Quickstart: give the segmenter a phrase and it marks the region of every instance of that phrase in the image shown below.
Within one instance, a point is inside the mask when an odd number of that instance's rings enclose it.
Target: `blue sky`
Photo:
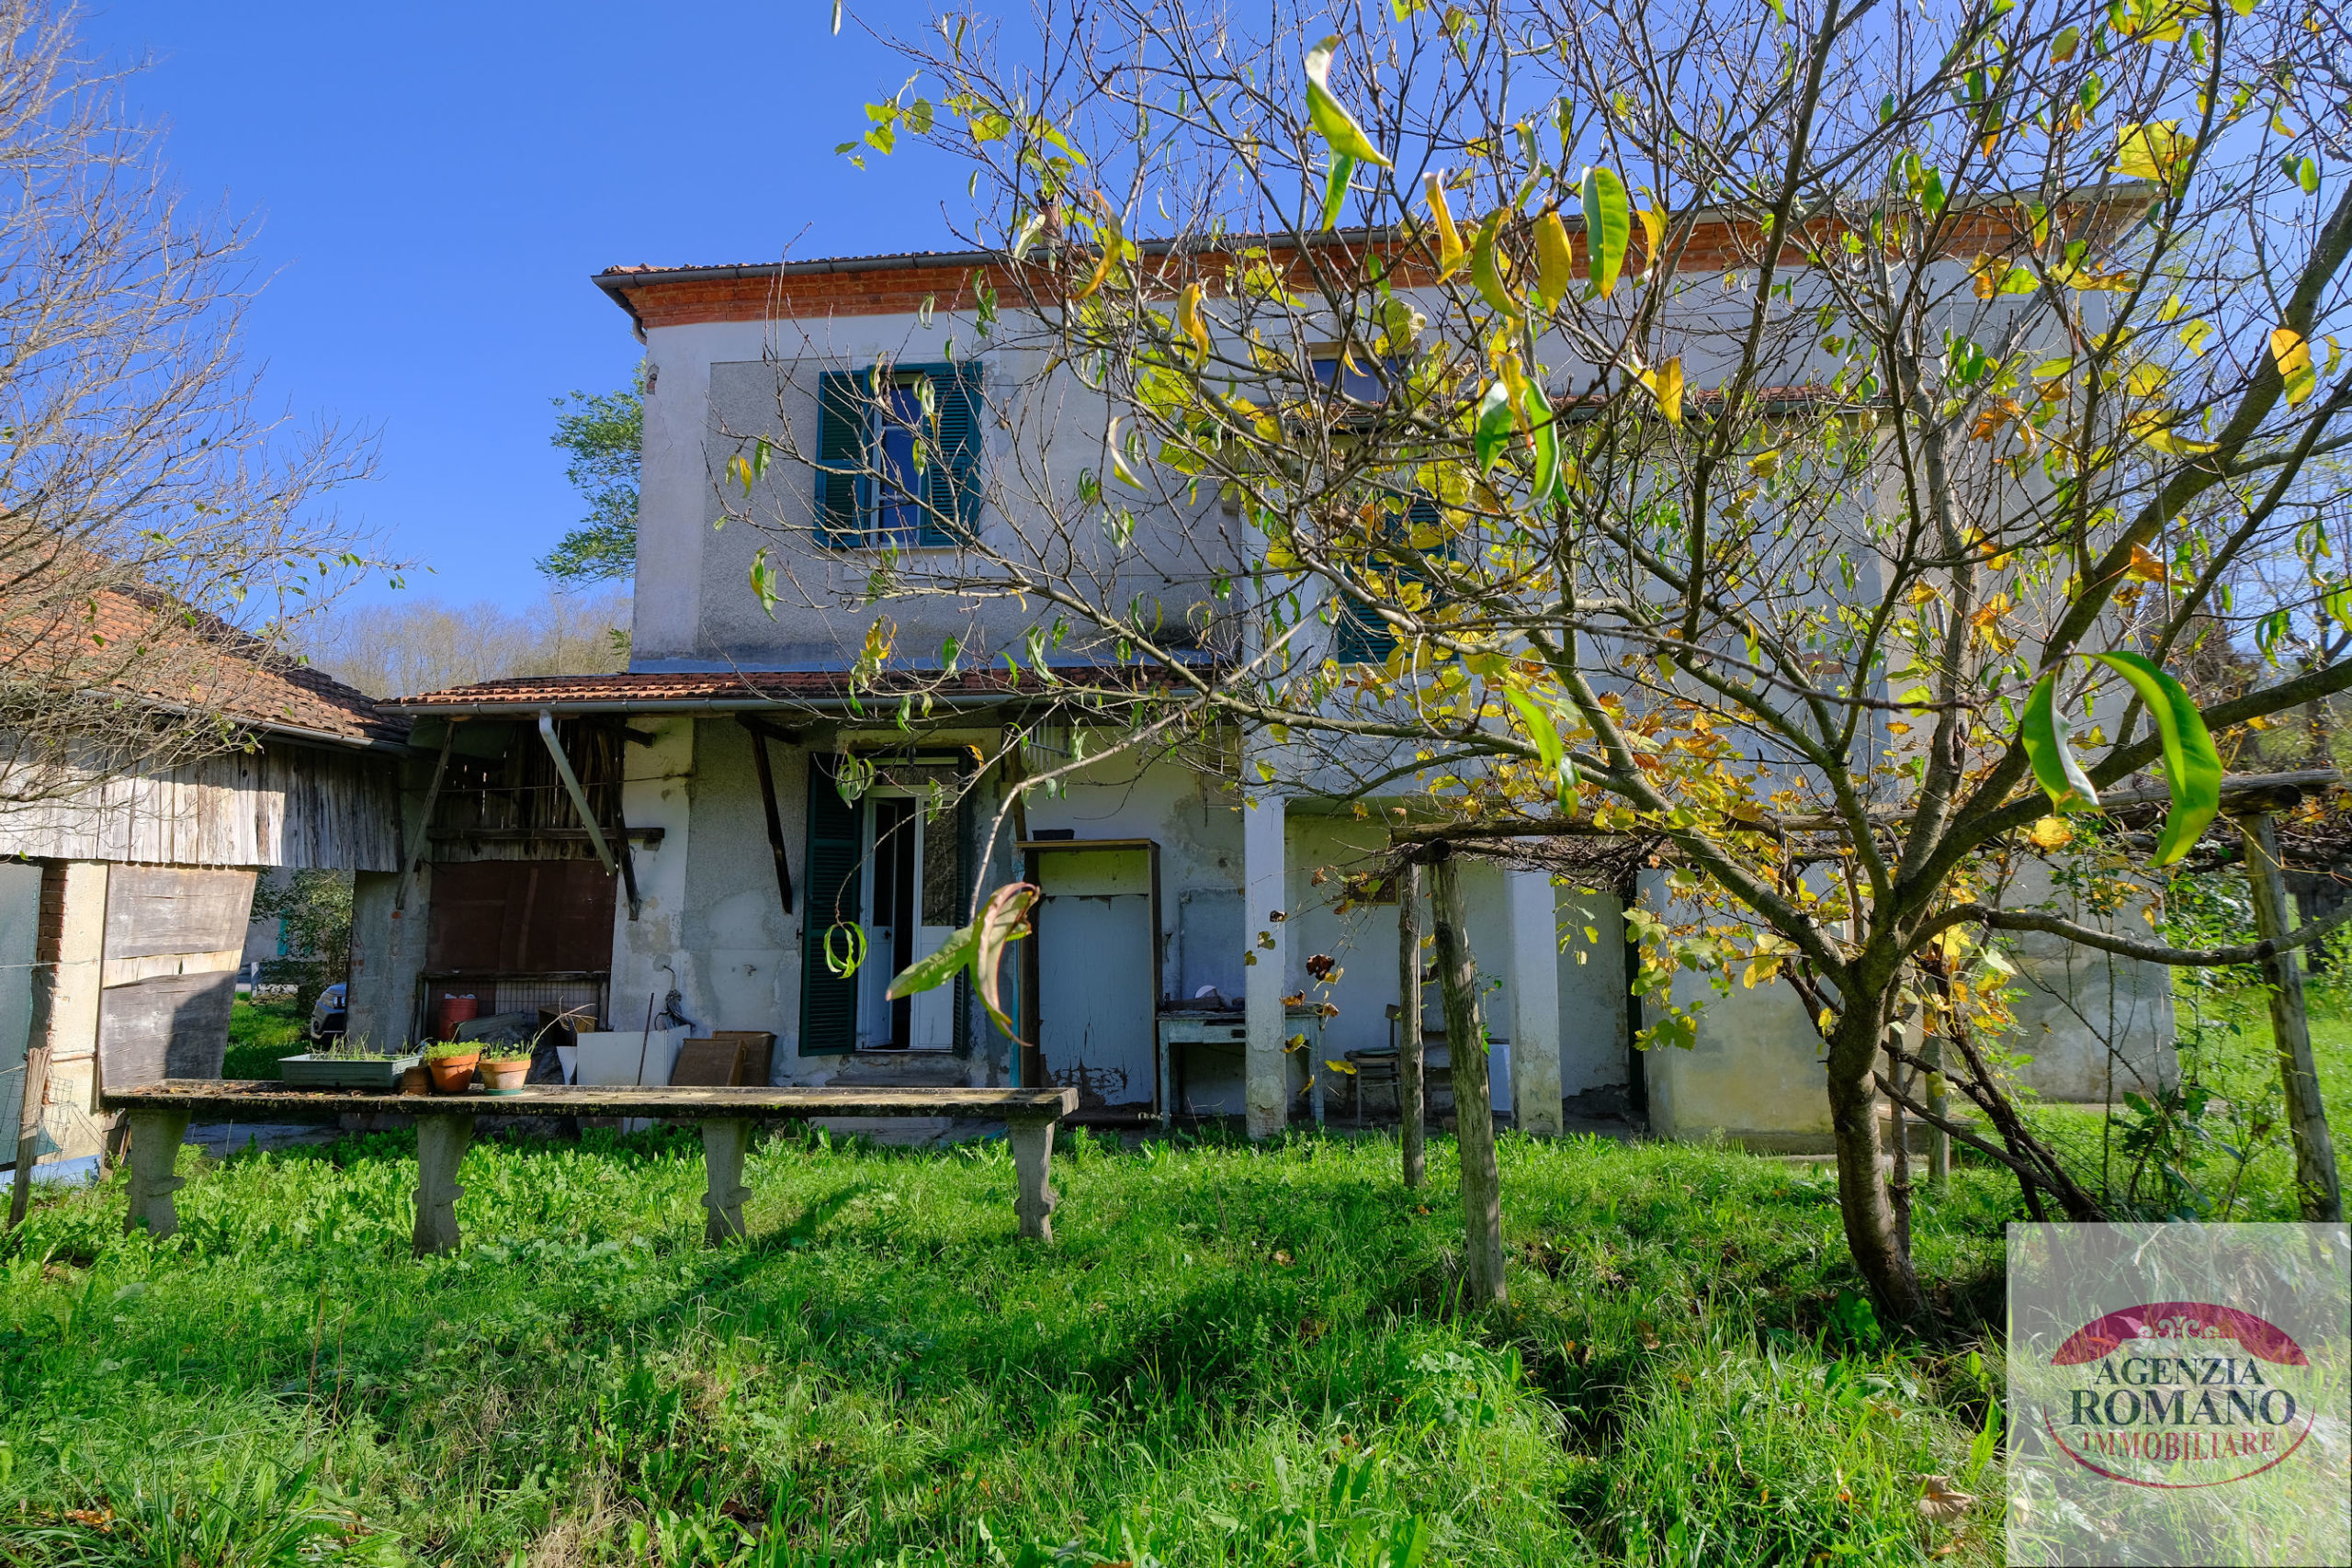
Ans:
[[[623,385],[639,355],[625,317],[587,279],[614,262],[711,263],[931,247],[942,240],[941,197],[963,197],[961,178],[905,153],[860,175],[831,150],[863,128],[862,103],[895,90],[903,75],[851,26],[834,39],[822,0],[694,7],[594,3],[353,6],[265,1],[118,0],[85,18],[85,39],[102,59],[154,62],[125,88],[132,115],[167,128],[166,157],[188,197],[256,221],[254,257],[269,279],[249,317],[248,347],[272,404],[380,433],[379,478],[342,495],[344,512],[387,532],[390,550],[432,567],[409,591],[455,600],[528,601],[543,587],[530,565],[581,513],[548,437],[557,394]]]

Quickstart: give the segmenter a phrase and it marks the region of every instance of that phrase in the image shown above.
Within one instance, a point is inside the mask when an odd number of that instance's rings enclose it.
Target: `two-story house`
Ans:
[[[925,254],[736,266],[613,268],[594,279],[644,343],[648,364],[633,657],[627,674],[492,682],[390,704],[416,721],[409,789],[412,869],[362,879],[352,1032],[386,1038],[426,1031],[435,986],[502,988],[484,1010],[572,987],[619,1030],[655,1017],[698,1030],[772,1031],[776,1083],[1075,1084],[1092,1114],[1244,1114],[1258,1135],[1309,1112],[1344,1054],[1394,1043],[1398,911],[1365,876],[1387,847],[1385,828],[1304,777],[1243,778],[1238,752],[1206,743],[1115,755],[1012,806],[1008,783],[1074,761],[1088,744],[1082,726],[1022,730],[1086,682],[1137,679],[1116,665],[1062,666],[1053,686],[994,660],[1022,636],[1017,606],[947,597],[859,603],[879,560],[956,549],[950,529],[1019,530],[974,477],[1016,457],[995,388],[1040,374],[978,331],[973,287],[1001,257]],[[1481,863],[1466,871],[1501,1107],[1526,1131],[1555,1133],[1579,1113],[1645,1104],[1658,1132],[1787,1147],[1826,1146],[1818,1042],[1792,992],[1769,984],[1712,1003],[1694,1050],[1637,1053],[1621,908],[1639,885],[1584,892],[1539,871]],[[2137,965],[2069,953],[2023,1007],[2049,1094],[2103,1098],[2109,1038],[2160,1063],[2171,1023],[2165,979]],[[1034,940],[1016,945],[1004,984],[1032,1051],[1017,1051],[964,985],[893,1001],[888,981],[967,919],[976,893],[1019,878],[1042,886]],[[848,679],[885,630],[920,712]],[[1092,432],[1056,462],[1100,462],[1102,417],[1092,393],[1074,384],[1059,415]],[[1198,553],[1231,525],[1212,499],[1161,523]],[[767,460],[762,443],[856,460],[865,480]],[[1341,615],[1329,631],[1340,660],[1379,658],[1378,630]],[[905,432],[927,418],[950,462],[922,468]],[[746,497],[787,525],[783,531],[723,526]]]

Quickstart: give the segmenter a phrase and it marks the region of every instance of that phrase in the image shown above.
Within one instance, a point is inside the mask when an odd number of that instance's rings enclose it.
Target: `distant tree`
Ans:
[[[554,403],[561,411],[550,443],[571,455],[566,476],[590,505],[586,516],[537,565],[539,570],[558,584],[574,585],[631,578],[635,567],[645,370],[640,363],[628,389],[594,395],[576,390]]]
[[[347,606],[310,638],[311,661],[373,697],[390,697],[512,676],[605,673],[625,669],[628,659],[630,602],[625,591],[548,592],[538,603],[518,609],[486,602],[457,606],[436,599],[410,599]]]

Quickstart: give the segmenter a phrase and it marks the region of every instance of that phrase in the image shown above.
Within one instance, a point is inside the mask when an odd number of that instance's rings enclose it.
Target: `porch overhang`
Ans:
[[[1080,693],[1107,697],[1181,691],[1173,674],[1157,668],[1088,665],[1053,668],[1050,680],[1036,671],[896,670],[854,691],[847,671],[790,671],[654,672],[517,678],[482,682],[387,701],[379,708],[412,718],[571,716],[639,714],[718,715],[768,712],[832,713],[893,705],[902,697],[928,697],[933,706],[957,712],[1056,702]]]

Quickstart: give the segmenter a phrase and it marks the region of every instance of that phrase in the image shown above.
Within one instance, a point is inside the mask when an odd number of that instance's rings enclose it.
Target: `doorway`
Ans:
[[[893,1000],[886,995],[893,977],[938,949],[960,924],[961,874],[954,812],[929,817],[911,790],[870,790],[862,804],[864,854],[860,903],[867,958],[860,968],[856,1042],[859,1050],[953,1050],[956,986],[945,986]]]

